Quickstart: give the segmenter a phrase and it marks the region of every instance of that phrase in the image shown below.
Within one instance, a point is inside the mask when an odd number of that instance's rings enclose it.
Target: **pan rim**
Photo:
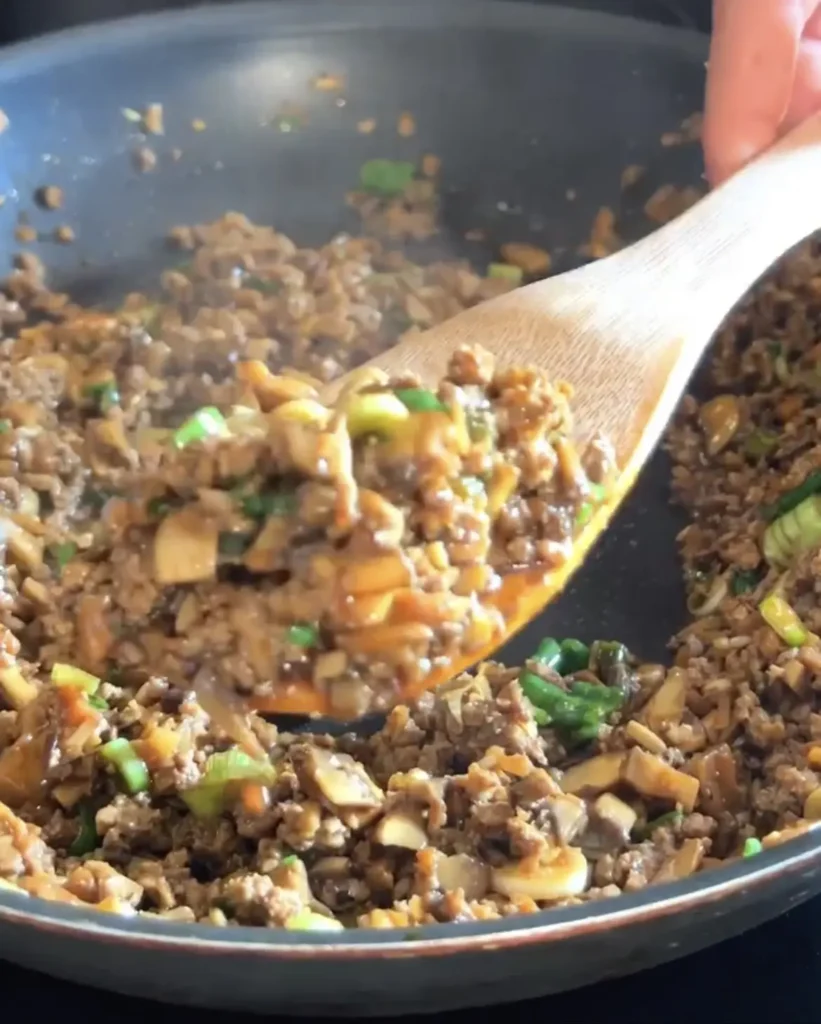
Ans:
[[[567,32],[589,36],[596,31],[615,44],[629,39],[637,44],[682,49],[698,57],[706,57],[707,35],[696,30],[657,24],[622,15],[557,6],[543,7],[521,0],[414,0],[412,6],[400,0],[280,0],[274,7],[259,0],[244,0],[235,4],[204,5],[166,12],[153,12],[70,27],[1,48],[0,85],[64,60],[68,64],[96,52],[141,47],[158,35],[167,43],[175,34],[205,38],[227,35],[257,37],[260,27],[275,26],[286,36],[305,32],[322,33],[391,28],[422,31],[433,27],[492,28],[501,30],[546,32],[558,27]]]
[[[294,933],[242,926],[225,930],[202,924],[185,924],[145,916],[122,918],[0,890],[0,921],[63,936],[169,952],[181,948],[196,953],[292,959],[358,960],[372,957],[399,958],[452,955],[465,952],[553,942],[616,928],[625,928],[700,906],[714,905],[774,882],[785,873],[804,876],[821,864],[821,847],[813,833],[753,858],[711,873],[603,901],[486,922],[439,924],[416,929],[410,941],[395,930],[358,929],[340,934]],[[545,32],[556,28],[586,36],[602,33],[614,45],[628,40],[638,45],[674,48],[703,60],[708,37],[694,30],[652,24],[620,15],[495,0],[415,0],[413,5],[396,0],[284,0],[275,6],[254,2],[147,14],[71,28],[1,49],[0,84],[25,78],[55,64],[78,62],[89,54],[146,46],[146,41],[159,35],[166,44],[177,36],[259,38],[260,32],[277,27],[280,35],[323,34],[369,28],[425,31],[435,26]]]

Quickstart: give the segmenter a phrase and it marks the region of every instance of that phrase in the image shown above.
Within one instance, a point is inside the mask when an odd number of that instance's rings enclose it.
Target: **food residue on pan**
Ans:
[[[703,128],[703,115],[700,111],[685,117],[681,124],[679,130],[665,133],[661,136],[661,144],[666,148],[700,141]]]
[[[324,73],[313,78],[312,85],[315,90],[323,92],[336,92],[341,90],[344,86],[344,80],[342,76]]]
[[[17,241],[25,244],[37,241],[38,237],[38,232],[32,225],[25,223],[20,223],[15,227],[14,236]]]
[[[658,188],[647,201],[644,207],[645,215],[652,221],[658,224],[663,224],[678,217],[702,198],[703,193],[700,189],[689,186],[680,188],[672,184],[668,184]]]
[[[366,135],[371,134],[376,130],[377,124],[376,118],[370,118],[360,119],[357,123],[357,130],[360,134],[364,134]]]
[[[71,226],[63,224],[58,226],[54,231],[54,240],[61,244],[70,244],[74,242],[76,237],[75,231]]]
[[[415,117],[410,112],[403,112],[399,117],[397,121],[397,131],[400,136],[407,138],[414,136],[416,132],[417,128]]]
[[[162,103],[150,103],[145,108],[142,114],[141,120],[143,129],[146,134],[155,135],[164,135],[165,131],[164,126],[164,109]]]
[[[156,169],[158,162],[158,157],[156,151],[148,146],[141,146],[134,150],[132,154],[132,161],[135,168],[139,173],[148,173],[152,172]]]
[[[0,107],[0,134],[3,134],[8,128],[10,123],[9,119],[4,110]]]
[[[191,128],[196,132],[202,132],[206,130],[207,126],[206,121],[201,118],[194,118],[191,122]]]
[[[639,182],[646,175],[646,169],[643,165],[633,164],[626,167],[622,173],[620,181],[620,186],[623,191],[630,188]]]
[[[35,193],[35,200],[40,207],[49,210],[56,210],[62,207],[64,200],[64,195],[63,191],[59,186],[47,185],[38,189]]]

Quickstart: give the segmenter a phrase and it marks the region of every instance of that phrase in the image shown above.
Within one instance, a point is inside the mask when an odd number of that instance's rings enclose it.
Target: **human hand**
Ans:
[[[713,186],[720,184],[788,130],[821,108],[821,0],[714,0],[714,24],[708,69],[707,92],[703,137],[707,177]]]

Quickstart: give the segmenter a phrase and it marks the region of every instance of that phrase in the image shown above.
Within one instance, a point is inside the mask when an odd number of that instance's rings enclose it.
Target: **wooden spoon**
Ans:
[[[535,570],[508,576],[492,602],[502,610],[508,627],[505,637],[430,674],[402,696],[410,698],[449,679],[487,656],[540,612],[565,585],[636,480],[638,474],[655,447],[691,375],[719,324],[761,275],[791,247],[821,227],[821,118],[821,114],[805,122],[721,187],[672,222],[636,244],[602,261],[519,289],[467,310],[426,333],[413,335],[368,363],[393,375],[412,370],[432,386],[441,379],[456,348],[477,342],[493,353],[500,365],[536,365],[575,387],[574,408],[580,442],[600,432],[614,444],[621,473],[607,502],[584,528],[567,563],[556,571]],[[308,685],[284,698],[262,702],[259,709],[306,713],[322,710]],[[333,394],[346,383],[344,377],[333,384]]]

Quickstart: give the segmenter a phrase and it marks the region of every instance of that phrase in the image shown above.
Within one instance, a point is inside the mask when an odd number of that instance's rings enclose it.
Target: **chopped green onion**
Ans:
[[[319,629],[315,624],[306,623],[292,625],[286,632],[286,642],[295,646],[305,648],[309,648],[317,646],[319,642]]]
[[[57,686],[67,686],[79,688],[89,695],[96,693],[101,681],[99,678],[76,667],[56,662],[51,669],[51,682]]]
[[[225,558],[232,559],[241,558],[247,551],[253,539],[248,534],[239,532],[223,532],[219,534],[218,547],[219,554]]]
[[[821,491],[821,470],[811,471],[802,483],[784,494],[774,503],[761,509],[761,516],[766,521],[772,521],[793,510],[807,498]]]
[[[190,444],[212,437],[226,437],[230,435],[228,426],[221,412],[216,407],[204,407],[197,411],[176,430],[173,436],[173,443],[178,448],[183,448]]]
[[[286,516],[294,514],[298,507],[298,499],[296,494],[292,492],[279,492],[245,493],[241,492],[235,495],[245,515],[253,519],[264,519],[270,516]]]
[[[547,713],[549,723],[569,741],[575,744],[585,742],[596,738],[602,725],[612,713],[622,706],[625,698],[621,691],[598,683],[574,681],[567,690],[540,677],[531,671],[525,670],[518,679],[525,695],[532,704]]]
[[[570,638],[561,641],[561,675],[570,675],[582,671],[588,667],[590,656],[590,649],[586,644],[576,639]]]
[[[772,592],[763,599],[759,605],[759,611],[765,621],[789,647],[800,647],[808,641],[810,634],[792,607],[779,594]]]
[[[195,816],[201,818],[217,817],[225,808],[230,784],[237,782],[254,782],[270,786],[276,781],[276,769],[271,763],[255,759],[238,748],[233,748],[229,750],[212,754],[207,760],[202,776],[197,784],[189,789],[180,791],[180,796]]]
[[[681,811],[677,810],[672,810],[661,815],[656,818],[649,821],[635,830],[637,838],[642,839],[648,839],[657,828],[668,826],[677,826],[683,819],[683,815]]]
[[[289,867],[294,865],[299,862],[299,857],[295,854],[290,854],[281,859],[280,866],[285,867]]]
[[[4,434],[10,432],[12,429],[12,424],[10,420],[6,419],[0,419],[0,434]]]
[[[575,521],[577,526],[584,526],[588,524],[592,518],[595,508],[591,502],[583,502],[579,507]]]
[[[287,930],[309,931],[344,931],[344,925],[334,918],[316,913],[305,908],[289,919],[284,926]]]
[[[103,489],[97,488],[87,487],[83,492],[81,501],[83,505],[94,511],[101,511],[113,494]]]
[[[78,833],[68,849],[69,855],[79,857],[92,852],[98,847],[99,839],[96,827],[96,814],[91,804],[84,802],[79,806],[79,826]]]
[[[150,780],[149,772],[145,763],[137,754],[135,749],[130,741],[122,736],[103,745],[100,749],[100,754],[117,768],[127,788],[131,794],[137,794],[145,791],[149,788]]]
[[[480,477],[472,476],[465,476],[460,478],[459,483],[466,497],[482,497],[486,495],[486,487],[485,483]]]
[[[142,310],[142,316],[143,326],[147,333],[153,337],[159,329],[162,320],[163,312],[163,307],[157,304],[150,304]]]
[[[467,427],[470,440],[475,443],[481,442],[489,438],[495,439],[496,431],[495,417],[490,409],[483,409],[469,408],[466,413]]]
[[[541,727],[546,726],[551,722],[547,713],[544,709],[540,708],[528,701],[530,705],[533,718],[537,725]]]
[[[397,196],[404,192],[413,179],[415,172],[415,167],[413,163],[402,161],[393,161],[385,159],[373,159],[363,164],[360,170],[359,178],[361,187],[367,192],[385,196]]]
[[[147,513],[153,518],[163,518],[170,512],[173,506],[171,502],[164,498],[157,497],[150,500],[147,505]]]
[[[412,412],[447,411],[447,407],[432,391],[421,388],[398,388],[393,391],[397,398]]]
[[[561,646],[559,641],[551,637],[543,638],[531,660],[537,663],[545,666],[558,672],[561,659]]]
[[[767,561],[772,565],[778,567],[786,567],[803,552],[811,550],[821,545],[821,495],[811,495],[790,511],[782,515],[768,526],[764,534],[763,549]]]
[[[780,440],[779,435],[771,431],[760,429],[756,429],[752,433],[745,441],[743,447],[746,454],[756,458],[760,458],[766,455],[774,449],[778,447]]]
[[[90,694],[87,699],[90,706],[99,711],[106,711],[110,710],[110,706],[106,700],[96,694]]]
[[[629,653],[625,645],[614,641],[596,641],[591,645],[590,656],[590,663],[597,676],[609,687],[623,690],[625,685],[628,669]]]
[[[521,268],[509,264],[501,263],[490,263],[487,269],[487,277],[493,279],[501,279],[510,281],[517,285],[521,284],[523,277],[523,272]]]
[[[77,544],[68,541],[53,544],[48,547],[48,554],[55,567],[60,575],[68,564],[77,554]]]
[[[120,396],[116,382],[111,380],[101,382],[88,385],[83,390],[84,397],[92,399],[100,412],[105,413],[120,403]]]
[[[282,282],[277,280],[267,280],[254,276],[250,276],[243,279],[243,287],[255,290],[265,294],[275,295],[280,293],[283,287]]]
[[[734,596],[740,596],[750,591],[755,589],[760,581],[759,573],[753,570],[738,570],[733,573],[731,584],[731,590]]]
[[[741,856],[748,858],[756,855],[762,852],[763,848],[761,841],[754,837],[749,837],[745,840]]]

